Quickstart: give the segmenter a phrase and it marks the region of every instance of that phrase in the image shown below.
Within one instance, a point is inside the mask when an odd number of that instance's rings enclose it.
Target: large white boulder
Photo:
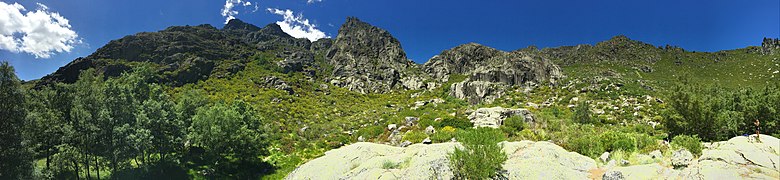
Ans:
[[[504,120],[509,117],[514,116],[522,116],[526,123],[534,123],[534,118],[530,111],[526,109],[516,109],[497,107],[493,107],[491,108],[480,108],[471,113],[468,117],[470,121],[474,124],[474,127],[486,127],[497,128],[502,125]]]

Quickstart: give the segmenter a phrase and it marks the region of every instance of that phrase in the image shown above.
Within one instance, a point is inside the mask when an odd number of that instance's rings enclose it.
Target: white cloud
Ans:
[[[288,9],[287,10],[283,10],[272,8],[266,9],[271,13],[283,16],[284,20],[275,22],[281,27],[284,32],[296,38],[305,38],[311,41],[315,41],[322,38],[331,38],[328,36],[323,32],[316,28],[316,25],[309,22],[309,20],[304,18],[302,14],[295,15],[294,12]]]
[[[317,2],[322,2],[322,0],[307,0],[307,4],[311,4]]]
[[[56,12],[50,12],[48,7],[40,3],[37,3],[38,7],[35,11],[28,11],[21,5],[17,3],[11,4],[0,2],[0,49],[7,50],[16,53],[22,52],[31,54],[38,58],[49,58],[53,53],[70,52],[75,44],[81,43],[76,32],[72,30],[68,20]],[[28,12],[23,14],[23,10]]]
[[[236,18],[234,17],[240,13],[236,10],[233,9],[238,5],[239,6],[247,7],[245,6],[252,6],[253,4],[252,2],[241,0],[226,0],[222,10],[221,11],[221,16],[226,17],[225,24],[226,24],[231,20]],[[255,10],[252,12],[257,11],[257,3],[255,3]]]

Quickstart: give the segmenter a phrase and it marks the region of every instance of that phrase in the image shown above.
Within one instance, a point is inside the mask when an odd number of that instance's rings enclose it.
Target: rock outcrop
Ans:
[[[414,87],[405,87],[405,85],[414,83],[402,83],[401,79],[414,75],[408,71],[416,66],[412,61],[408,60],[405,53],[401,47],[400,42],[387,31],[363,22],[356,18],[350,17],[341,27],[337,36],[326,56],[334,67],[330,82],[337,86],[344,87],[351,90],[363,93],[382,93],[389,92],[396,89],[409,89]]]
[[[747,137],[739,136],[726,141],[707,144],[709,148],[703,150],[703,155],[697,159],[693,159],[687,167],[676,169],[671,165],[670,158],[646,164],[626,166],[609,166],[599,167],[594,159],[573,152],[569,152],[561,147],[549,142],[522,141],[518,142],[501,142],[508,158],[503,167],[506,172],[504,175],[509,179],[595,179],[600,178],[611,179],[780,179],[780,140],[767,135],[762,135],[759,141],[753,136]],[[406,147],[399,147],[370,143],[360,142],[326,152],[324,156],[312,160],[300,166],[285,178],[294,180],[303,179],[452,179],[453,173],[449,166],[449,159],[445,156],[461,145],[455,142],[434,144],[413,144]]]
[[[457,143],[421,144],[414,144],[403,148],[393,146],[361,142],[326,152],[324,156],[310,161],[299,167],[287,176],[286,179],[296,180],[301,179],[426,179],[453,179],[453,173],[449,166],[449,160],[446,155],[461,145]],[[508,159],[504,165],[509,179],[545,178],[584,179],[588,177],[588,170],[596,168],[595,161],[587,157],[574,153],[568,152],[560,147],[548,142],[520,141],[522,142],[502,142],[505,151],[508,155]]]
[[[623,167],[616,167],[608,171],[620,171],[627,179],[780,179],[780,145],[780,140],[774,137],[762,134],[759,141],[755,135],[747,136],[739,136],[726,141],[710,143],[705,143],[708,148],[703,149],[701,156],[690,161],[685,161],[686,166],[679,166],[676,170],[674,164],[680,165],[681,160],[674,157],[670,159],[665,159],[663,162]]]
[[[471,113],[468,117],[470,121],[474,124],[474,127],[486,127],[497,128],[502,125],[505,119],[514,116],[520,116],[524,119],[526,123],[530,124],[534,123],[534,118],[530,111],[526,109],[514,109],[498,107],[491,108],[480,108]]]
[[[519,51],[513,52],[505,52],[474,43],[470,43],[447,50],[436,56],[423,65],[423,71],[436,81],[441,82],[445,82],[450,81],[450,77],[454,75],[464,75],[468,77],[461,82],[457,82],[450,86],[450,95],[462,99],[466,100],[473,104],[484,102],[492,102],[493,100],[502,96],[508,87],[519,85],[532,87],[543,82],[548,82],[555,83],[562,75],[560,68],[550,61],[532,53],[528,53]]]

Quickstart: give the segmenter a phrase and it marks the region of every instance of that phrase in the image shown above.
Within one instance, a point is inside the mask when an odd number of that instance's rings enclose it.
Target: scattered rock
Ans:
[[[406,147],[412,144],[412,142],[407,140],[408,141],[405,141],[400,144],[399,143],[399,147]]]
[[[405,117],[405,120],[406,126],[412,126],[417,123],[417,121],[420,119],[416,117]]]
[[[436,131],[434,127],[433,126],[429,126],[425,129],[425,133],[431,135],[429,134],[434,134]]]
[[[652,159],[662,159],[663,157],[662,152],[660,150],[656,150],[649,153],[649,154]]]
[[[676,168],[682,168],[686,167],[691,164],[692,159],[693,161],[693,157],[692,153],[685,149],[679,149],[681,150],[674,151],[672,155],[671,161],[672,165]]]
[[[619,171],[614,171],[608,171],[602,176],[602,180],[623,180],[626,178],[623,175],[623,173]]]
[[[622,165],[620,166],[625,166],[630,165],[630,162],[628,160],[622,159],[620,164]]]
[[[397,127],[397,125],[395,124],[389,124],[387,127],[387,129],[391,131],[396,129]]]
[[[421,142],[424,144],[432,144],[432,140],[428,137],[428,138],[425,139]]]
[[[358,142],[364,142],[365,140],[363,136],[359,136],[357,139]]]
[[[606,163],[607,162],[608,162],[610,155],[610,153],[608,152],[604,152],[599,158],[601,161]]]

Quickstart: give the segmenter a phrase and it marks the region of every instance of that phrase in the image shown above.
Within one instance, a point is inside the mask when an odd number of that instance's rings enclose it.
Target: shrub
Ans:
[[[407,141],[407,140],[413,143],[419,143],[423,141],[424,139],[428,137],[424,132],[415,130],[413,131],[409,131],[405,133],[402,139],[405,141]]]
[[[358,136],[362,136],[365,138],[373,138],[377,137],[383,133],[384,133],[385,127],[381,126],[368,126],[370,127],[363,128],[358,130],[357,134]]]
[[[604,146],[600,142],[599,137],[594,135],[578,135],[580,136],[575,136],[567,142],[566,147],[570,150],[592,158],[595,158],[601,155],[605,150]]]
[[[658,140],[649,135],[645,134],[633,134],[636,141],[637,150],[644,153],[649,152],[660,149],[659,145]]]
[[[453,170],[457,179],[488,179],[496,176],[498,171],[502,169],[502,164],[506,161],[507,157],[502,148],[498,143],[504,139],[503,135],[499,130],[490,128],[479,128],[475,129],[470,129],[457,134],[457,138],[465,148],[456,148],[454,152],[448,155],[450,162],[450,166]]]
[[[608,131],[600,135],[601,141],[605,150],[610,152],[618,150],[622,150],[627,152],[631,152],[636,150],[636,139],[629,134],[613,131]]]
[[[437,143],[446,142],[450,141],[454,136],[455,138],[456,129],[450,126],[446,126],[443,128],[431,135],[431,139],[432,141]]]
[[[700,156],[702,152],[702,146],[701,141],[699,137],[695,135],[691,136],[687,135],[678,135],[673,138],[671,144],[674,149],[677,149],[684,148],[691,152],[693,154],[697,156]]]
[[[524,117],[520,116],[511,116],[503,121],[503,126],[502,124],[501,128],[505,133],[510,134],[510,135],[523,130],[526,126],[525,122]]]
[[[450,126],[456,128],[461,129],[465,129],[472,128],[473,126],[473,124],[466,119],[465,118],[451,117],[445,117],[439,124],[440,127]]]
[[[399,163],[395,163],[391,161],[387,160],[383,162],[382,167],[384,169],[395,169],[399,168],[400,164]]]
[[[588,101],[583,100],[575,107],[574,114],[574,121],[580,123],[585,124],[592,123],[591,111],[589,110],[590,104],[586,102]]]

